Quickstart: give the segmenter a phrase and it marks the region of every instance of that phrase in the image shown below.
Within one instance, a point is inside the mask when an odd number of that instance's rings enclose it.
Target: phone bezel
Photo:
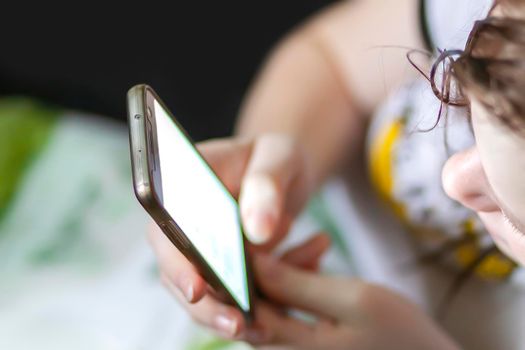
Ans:
[[[218,177],[196,148],[192,139],[152,88],[144,84],[132,87],[128,92],[128,116],[132,169],[134,190],[137,198],[141,204],[171,241],[197,269],[202,276],[218,293],[218,297],[228,303],[237,307],[249,323],[253,318],[253,304],[254,300],[252,270],[247,248],[247,240],[241,223],[239,223],[241,228],[246,269],[249,306],[249,310],[245,310],[239,305],[220,279],[170,215],[164,208],[162,204],[162,180],[159,167],[158,148],[155,118],[154,101],[158,102],[190,142],[196,151],[208,165],[213,174]]]

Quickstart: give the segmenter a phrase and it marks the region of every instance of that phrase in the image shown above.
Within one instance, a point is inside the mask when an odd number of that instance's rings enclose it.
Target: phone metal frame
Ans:
[[[143,84],[132,87],[127,94],[129,137],[134,191],[137,199],[158,225],[169,239],[177,248],[197,269],[201,275],[215,290],[223,301],[236,306],[241,312],[246,320],[250,323],[254,318],[254,301],[253,274],[247,248],[247,241],[241,223],[240,224],[243,242],[247,280],[248,295],[250,309],[246,311],[238,304],[213,270],[163,206],[162,195],[162,180],[160,171],[154,105],[152,101],[156,100],[164,109],[190,142],[193,146],[194,143],[186,131],[150,86]],[[200,155],[199,151],[195,148],[196,153]],[[216,176],[211,167],[212,173]]]

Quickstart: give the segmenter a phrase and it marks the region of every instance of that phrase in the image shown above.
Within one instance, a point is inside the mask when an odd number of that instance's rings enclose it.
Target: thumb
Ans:
[[[266,243],[272,238],[283,217],[290,185],[298,173],[301,162],[300,156],[295,143],[291,138],[279,135],[266,135],[257,139],[254,144],[251,157],[248,163],[242,184],[239,200],[242,218],[247,237],[252,242],[258,244]]]
[[[238,199],[241,184],[241,180],[246,168],[252,148],[252,141],[240,138],[228,138],[224,139],[214,139],[202,142],[197,145],[198,150],[232,195]]]

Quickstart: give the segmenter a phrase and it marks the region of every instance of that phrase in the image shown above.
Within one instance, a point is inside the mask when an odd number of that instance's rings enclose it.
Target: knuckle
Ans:
[[[340,290],[345,290],[350,291],[345,299],[348,307],[353,308],[357,307],[359,310],[366,303],[369,296],[370,290],[368,284],[359,280],[355,279],[350,282],[350,288],[340,288]],[[341,282],[344,283],[344,281]]]
[[[373,320],[377,318],[377,316],[389,311],[393,305],[394,306],[397,303],[392,293],[391,293],[386,289],[378,285],[370,284],[363,284],[358,303],[359,303],[359,307],[363,314],[367,315],[369,319]]]
[[[276,133],[267,133],[269,134],[264,134],[258,137],[256,144],[262,147],[267,147],[273,149],[277,147],[280,151],[289,156],[296,154],[299,147],[298,141],[294,138],[288,135]]]

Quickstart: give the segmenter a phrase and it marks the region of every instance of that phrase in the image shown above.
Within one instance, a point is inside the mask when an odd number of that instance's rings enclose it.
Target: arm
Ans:
[[[355,144],[360,141],[367,116],[385,96],[389,90],[414,73],[405,56],[407,50],[381,47],[391,45],[419,48],[424,47],[419,27],[417,0],[357,0],[338,3],[310,20],[287,37],[272,53],[248,95],[241,111],[237,132],[241,135],[257,136],[266,133],[283,133],[291,136],[305,148],[310,157],[315,185],[319,184],[343,158],[349,157],[356,148]]]
[[[384,96],[412,72],[413,68],[407,69],[406,50],[373,48],[378,45],[401,45],[413,48],[422,47],[417,20],[417,0],[356,0],[337,4],[315,17],[291,34],[274,50],[249,93],[241,112],[237,132],[241,137],[209,141],[199,145],[199,149],[234,196],[239,196],[243,225],[247,236],[252,242],[267,243],[261,249],[269,249],[287,233],[291,222],[307,200],[310,193],[335,167],[343,159],[355,152],[366,123],[366,118]],[[238,310],[222,303],[209,293],[207,284],[194,268],[155,226],[148,234],[158,259],[163,281],[197,322],[217,330],[227,337],[239,336],[245,329],[244,321]]]
[[[266,301],[260,301],[257,312],[259,321],[263,326],[265,338],[249,339],[253,344],[278,345],[285,349],[399,349],[458,350],[459,346],[435,323],[419,308],[401,296],[384,288],[359,280],[323,275],[291,266],[264,255],[255,255],[254,265],[259,286],[263,294],[278,305],[273,305]],[[315,322],[305,322],[290,315],[282,310],[300,310],[314,316]]]

